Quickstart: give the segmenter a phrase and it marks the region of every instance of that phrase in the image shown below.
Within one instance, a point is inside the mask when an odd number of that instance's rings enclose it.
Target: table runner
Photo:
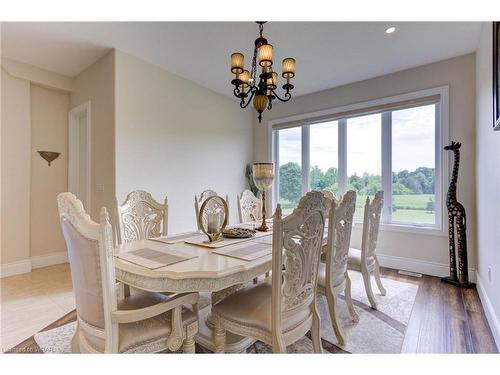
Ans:
[[[203,236],[198,238],[194,238],[186,240],[185,243],[204,247],[212,249],[215,249],[244,242],[251,241],[260,238],[268,236],[272,237],[272,232],[256,232],[255,236],[248,238],[223,238],[219,241],[208,243],[204,242],[208,240],[207,236]]]

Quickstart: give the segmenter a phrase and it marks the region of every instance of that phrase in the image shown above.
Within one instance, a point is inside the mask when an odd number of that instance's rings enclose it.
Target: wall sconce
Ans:
[[[58,158],[60,154],[59,152],[45,151],[38,151],[38,152],[43,159],[47,161],[49,166],[51,165],[51,162]]]

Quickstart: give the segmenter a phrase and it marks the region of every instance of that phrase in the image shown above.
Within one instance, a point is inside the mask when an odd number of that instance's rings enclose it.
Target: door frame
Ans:
[[[87,212],[91,212],[91,105],[90,100],[70,110],[68,114],[68,164],[68,190],[73,193],[79,189],[75,188],[79,185],[79,174],[74,172],[78,170],[78,164],[75,163],[79,160],[73,158],[71,150],[75,148],[75,145],[79,143],[79,131],[75,131],[75,126],[80,124],[78,118],[82,113],[86,113],[86,133],[87,141],[86,154],[87,158],[86,163],[86,198],[86,207],[84,207]]]

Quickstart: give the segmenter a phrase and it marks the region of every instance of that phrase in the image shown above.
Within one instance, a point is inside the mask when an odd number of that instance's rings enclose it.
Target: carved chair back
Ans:
[[[85,211],[81,202],[71,193],[60,193],[57,199],[61,226],[67,247],[73,285],[75,295],[78,324],[86,338],[90,341],[103,343],[107,351],[111,351],[112,342],[117,342],[118,328],[117,324],[111,321],[111,312],[117,309],[117,298],[115,290],[115,273],[113,255],[113,240],[112,229],[106,208],[102,207],[100,215],[100,223],[93,222]]]
[[[237,195],[238,206],[239,216],[240,223],[255,221],[259,221],[261,214],[261,200],[257,197],[249,190],[244,190],[241,195]]]
[[[345,279],[345,273],[347,269],[348,256],[352,227],[356,203],[356,192],[351,190],[344,194],[341,201],[338,203],[334,200],[329,213],[328,236],[326,258],[326,280],[327,284],[333,283],[332,287],[342,284]]]
[[[290,215],[283,219],[280,205],[279,204],[274,215],[273,230],[272,277],[272,318],[273,336],[281,335],[281,322],[285,319],[312,309],[315,302],[316,288],[320,255],[322,244],[324,228],[327,212],[327,202],[322,193],[317,191],[311,191],[301,198],[298,205]]]
[[[364,211],[363,231],[361,249],[361,260],[367,264],[376,256],[376,251],[381,215],[383,205],[384,191],[378,191],[371,202],[369,196],[367,198]]]
[[[202,229],[200,226],[198,218],[200,209],[206,199],[215,196],[219,195],[213,190],[207,189],[202,192],[199,197],[195,195],[195,215],[198,230]],[[211,200],[210,204],[204,207],[206,212],[214,212],[218,210],[218,207],[214,207],[220,204],[219,203],[218,200]],[[206,227],[207,223],[207,217],[205,213],[202,224]],[[226,195],[225,201],[229,209],[228,196]]]
[[[327,201],[327,204],[329,208],[330,208],[332,204],[338,200],[336,196],[332,191],[328,190],[322,190],[322,192]]]
[[[149,192],[141,190],[136,190],[128,194],[123,204],[119,205],[117,199],[115,204],[119,231],[118,236],[118,240],[119,244],[166,235],[167,235],[168,221],[168,204],[166,196],[163,204],[156,202]]]

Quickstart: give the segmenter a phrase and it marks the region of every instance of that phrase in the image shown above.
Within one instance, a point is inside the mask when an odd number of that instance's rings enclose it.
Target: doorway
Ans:
[[[69,111],[69,142],[68,185],[69,191],[76,195],[79,200],[81,200],[86,211],[90,212],[91,173],[91,129],[90,100]]]

